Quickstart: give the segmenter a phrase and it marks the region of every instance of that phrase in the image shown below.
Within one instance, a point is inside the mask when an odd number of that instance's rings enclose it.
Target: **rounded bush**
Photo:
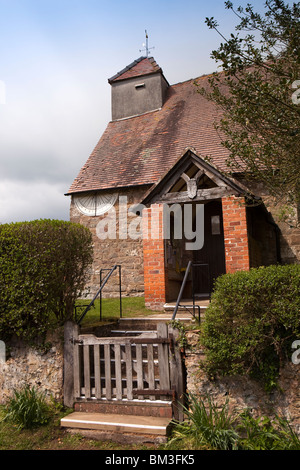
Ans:
[[[271,389],[276,386],[279,369],[284,362],[291,360],[292,351],[291,346],[294,340],[300,339],[300,265],[294,265],[274,266],[254,268],[249,271],[242,271],[221,276],[216,280],[215,287],[210,306],[207,310],[201,340],[206,350],[206,357],[205,366],[207,371],[214,375],[218,374],[222,375],[247,374],[264,382],[266,388]]]
[[[13,334],[20,336],[28,340],[39,335],[43,335],[52,324],[58,325],[73,317],[75,299],[81,294],[86,282],[87,271],[92,261],[92,241],[90,231],[81,225],[63,221],[53,220],[37,220],[30,222],[7,224],[0,225],[0,338],[4,339]]]

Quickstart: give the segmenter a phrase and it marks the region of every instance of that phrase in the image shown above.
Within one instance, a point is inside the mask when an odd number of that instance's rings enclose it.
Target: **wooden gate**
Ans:
[[[122,337],[104,337],[100,338],[89,334],[79,334],[79,327],[70,322],[65,325],[65,371],[64,388],[65,404],[72,407],[75,401],[94,400],[125,400],[130,401],[137,400],[150,401],[173,400],[173,414],[175,419],[182,420],[182,408],[179,403],[183,403],[185,389],[182,359],[178,341],[178,331],[164,323],[158,324],[157,334]]]

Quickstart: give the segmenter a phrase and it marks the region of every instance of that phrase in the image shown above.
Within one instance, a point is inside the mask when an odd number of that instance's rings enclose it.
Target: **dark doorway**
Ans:
[[[193,281],[193,288],[195,296],[195,300],[198,298],[209,298],[213,288],[214,280],[219,276],[226,272],[225,263],[224,233],[223,230],[222,205],[220,201],[212,201],[206,203],[204,209],[204,245],[202,249],[194,252]]]

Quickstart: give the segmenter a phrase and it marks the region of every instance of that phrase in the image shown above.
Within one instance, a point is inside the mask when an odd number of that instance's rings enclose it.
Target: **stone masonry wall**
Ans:
[[[268,210],[272,213],[273,218],[279,229],[280,242],[281,260],[283,264],[289,264],[300,263],[300,207],[297,211],[294,207],[294,214],[286,220],[283,219],[281,214],[282,214],[283,207],[279,205],[275,206],[272,200],[269,197],[266,201]]]
[[[88,227],[92,231],[94,247],[94,261],[90,271],[86,289],[87,298],[91,298],[97,291],[100,283],[99,274],[101,268],[109,269],[115,264],[120,264],[122,268],[122,296],[145,296],[147,306],[151,308],[160,309],[168,299],[171,287],[167,280],[163,240],[159,239],[162,228],[159,217],[155,220],[154,209],[160,214],[159,205],[155,204],[152,208],[144,209],[144,213],[148,218],[148,224],[152,223],[152,229],[157,231],[157,237],[153,240],[145,239],[143,244],[142,236],[135,238],[120,236],[120,228],[124,221],[124,214],[120,208],[119,201],[121,197],[126,197],[129,205],[139,204],[147,190],[146,186],[140,187],[118,189],[118,199],[114,206],[116,221],[116,238],[99,239],[97,235],[97,224],[107,218],[107,214],[100,216],[88,216],[81,214],[72,200],[70,212],[70,220]],[[250,209],[245,206],[243,198],[231,196],[222,199],[223,220],[226,266],[226,272],[234,272],[238,270],[247,270],[252,267],[277,263],[277,255],[275,226],[264,220],[266,216],[259,218],[258,213],[259,209]],[[297,224],[298,220],[292,225],[280,221],[276,214],[281,208],[273,207],[272,202],[260,186],[256,185],[253,189],[253,193],[261,195],[272,218],[279,228],[281,263],[300,263],[300,228]],[[118,283],[118,274],[116,271],[103,291],[103,297],[115,297],[119,296]],[[126,214],[129,226],[131,222],[130,215]],[[253,223],[248,222],[251,211]]]
[[[249,187],[254,194],[261,197],[266,208],[270,215],[271,220],[278,226],[279,232],[280,256],[282,264],[291,264],[300,262],[300,207],[291,207],[288,201],[282,201],[276,204],[273,198],[268,193],[266,189],[262,183],[252,182],[245,180],[240,181],[248,187]],[[287,214],[286,220],[282,216],[285,211]],[[292,210],[292,215],[290,211],[290,210]]]
[[[9,345],[6,345],[6,352],[7,358],[5,362],[0,362],[0,404],[5,404],[11,395],[14,389],[19,389],[25,385],[36,388],[40,392],[45,393],[48,398],[52,397],[56,400],[61,402],[63,397],[63,334],[60,329],[46,337],[46,341],[50,343],[50,348],[45,352],[40,352],[31,348],[18,339],[12,340]]]
[[[246,377],[239,376],[223,378],[212,382],[199,367],[200,361],[204,359],[204,354],[198,346],[199,333],[197,330],[187,331],[187,346],[185,352],[185,363],[187,382],[187,391],[196,395],[204,396],[208,394],[221,407],[228,398],[230,412],[238,414],[246,408],[250,408],[255,416],[263,415],[272,417],[275,413],[288,418],[293,425],[300,431],[300,365],[296,365],[291,362],[281,372],[279,382],[282,391],[277,391],[271,394],[267,394],[258,383]],[[48,396],[62,402],[63,398],[63,330],[57,330],[54,334],[48,335],[47,340],[52,344],[46,353],[35,351],[18,340],[13,341],[9,346],[8,356],[6,362],[0,364],[0,404],[5,404],[12,393],[13,389],[18,389],[26,384],[35,387]]]
[[[97,224],[109,215],[107,213],[101,216],[87,216],[82,214],[76,207],[73,201],[71,202],[70,215],[70,222],[79,223],[90,229],[93,237],[94,255],[94,261],[89,274],[88,282],[86,288],[87,297],[90,298],[98,291],[100,283],[99,273],[102,268],[107,269],[112,267],[116,264],[120,264],[122,268],[122,295],[142,296],[144,292],[143,248],[141,236],[139,239],[130,238],[130,234],[123,233],[120,238],[120,227],[125,226],[126,222],[125,217],[127,217],[127,227],[129,227],[133,219],[125,210],[120,209],[120,197],[126,197],[129,205],[139,204],[145,191],[145,188],[123,189],[118,189],[118,198],[114,206],[116,221],[116,234],[115,238],[100,239],[97,235]],[[119,273],[115,272],[103,290],[103,297],[116,297],[119,295],[118,274]],[[141,227],[136,226],[136,233],[138,233]],[[114,217],[113,211],[109,216]]]
[[[217,405],[221,407],[228,400],[229,411],[237,415],[247,408],[251,410],[254,417],[263,416],[273,417],[277,414],[288,419],[298,432],[300,432],[300,365],[293,364],[292,361],[281,371],[279,381],[279,390],[269,394],[255,381],[243,376],[226,377],[213,381],[209,379],[199,366],[200,362],[205,358],[204,352],[199,349],[198,341],[199,337],[199,332],[195,331],[187,331],[187,339],[188,345],[186,352],[185,362],[187,373],[187,390],[194,395],[204,397],[208,394]]]

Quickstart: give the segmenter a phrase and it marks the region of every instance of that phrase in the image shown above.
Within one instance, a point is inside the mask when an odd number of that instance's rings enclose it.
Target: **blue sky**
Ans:
[[[107,79],[141,56],[146,28],[149,35],[149,47],[154,46],[151,53],[162,68],[170,85],[214,71],[217,66],[210,57],[211,51],[219,46],[221,39],[217,33],[208,29],[204,22],[206,17],[214,17],[219,21],[222,32],[227,36],[233,31],[236,20],[233,14],[225,9],[223,0],[208,2],[200,0],[154,0],[147,2],[132,0],[0,0],[0,222],[5,223],[44,218],[69,219],[69,198],[64,195],[101,136],[110,118],[110,88]],[[258,11],[263,9],[264,0],[251,1]],[[249,0],[233,4],[245,6]]]

